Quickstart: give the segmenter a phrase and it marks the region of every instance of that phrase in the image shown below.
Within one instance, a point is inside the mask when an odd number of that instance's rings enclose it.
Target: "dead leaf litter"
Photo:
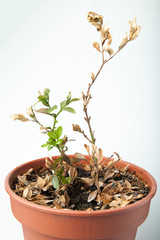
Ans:
[[[98,191],[98,189],[91,176],[91,171],[86,168],[79,167],[78,166],[70,166],[69,170],[65,171],[65,177],[69,176],[71,177],[71,181],[69,185],[60,186],[60,188],[56,190],[53,186],[51,180],[51,171],[46,168],[32,169],[34,168],[29,169],[25,174],[18,175],[12,187],[13,191],[19,196],[26,199],[31,202],[41,205],[59,209],[81,210],[88,211],[110,209],[122,207],[132,204],[140,200],[146,196],[149,192],[149,188],[134,172],[130,172],[129,168],[121,169],[113,167],[109,169],[103,166],[103,168],[99,170],[99,188],[101,192]]]

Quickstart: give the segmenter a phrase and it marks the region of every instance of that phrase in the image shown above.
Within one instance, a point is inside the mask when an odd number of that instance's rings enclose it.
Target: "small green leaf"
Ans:
[[[52,184],[55,189],[58,189],[59,187],[59,183],[57,175],[55,175],[53,176],[51,182],[52,180]]]
[[[81,99],[79,98],[74,98],[69,102],[71,103],[72,102],[79,101]]]
[[[59,163],[60,159],[60,157],[58,158],[54,161],[53,168],[54,169],[55,169],[57,164]]]
[[[60,139],[56,141],[57,146],[58,145],[62,144],[63,140],[64,139]]]
[[[59,175],[60,181],[61,179],[62,184],[69,184],[71,180],[71,177],[69,177],[65,178],[62,174],[60,177]]]
[[[48,99],[50,91],[50,89],[46,88],[45,88],[43,92],[44,96],[46,96]]]
[[[55,130],[56,136],[56,138],[59,139],[63,132],[63,128],[60,126]]]
[[[57,139],[57,136],[55,132],[48,132],[47,134],[50,138],[55,139]]]
[[[48,109],[47,112],[48,113],[50,114],[51,113],[55,110],[57,109],[57,105],[52,106],[54,107]]]
[[[62,165],[62,168],[58,171],[58,175],[60,175],[61,176],[64,171],[64,167]]]
[[[61,109],[62,111],[67,105],[67,100],[65,100],[60,103]]]
[[[42,147],[46,147],[50,144],[47,142],[44,144],[40,146]]]
[[[54,146],[50,144],[49,144],[47,148],[49,152]]]
[[[67,100],[70,101],[71,99],[71,93],[70,91],[67,97]]]
[[[73,108],[69,107],[67,107],[63,110],[70,112],[71,113],[76,113],[76,112]]]

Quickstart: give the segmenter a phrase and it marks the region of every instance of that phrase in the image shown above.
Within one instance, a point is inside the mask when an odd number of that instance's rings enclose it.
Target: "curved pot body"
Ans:
[[[6,190],[10,196],[12,211],[17,220],[22,223],[25,240],[97,240],[134,240],[138,226],[142,224],[148,215],[151,199],[155,195],[156,189],[156,183],[153,177],[146,171],[132,164],[129,164],[129,170],[136,171],[137,175],[141,176],[151,189],[149,194],[141,200],[133,204],[123,207],[114,209],[93,211],[84,211],[66,210],[54,209],[32,203],[18,196],[12,191],[11,186],[17,175],[26,171],[31,168],[34,168],[44,166],[44,158],[36,160],[24,164],[16,168],[7,175],[5,182],[5,186]],[[122,161],[116,164],[121,167],[127,166],[127,162]]]

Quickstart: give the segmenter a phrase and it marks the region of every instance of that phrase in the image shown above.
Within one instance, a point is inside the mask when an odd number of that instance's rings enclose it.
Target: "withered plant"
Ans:
[[[46,158],[45,166],[48,171],[44,175],[45,170],[31,170],[21,176],[18,176],[18,181],[15,187],[15,192],[19,195],[38,204],[49,205],[50,207],[89,210],[93,210],[110,208],[128,205],[143,197],[148,192],[145,188],[145,194],[140,191],[146,186],[141,183],[139,184],[136,176],[131,176],[126,167],[122,172],[113,166],[121,159],[118,153],[114,152],[114,155],[108,158],[104,158],[102,149],[97,147],[96,144],[95,132],[93,130],[91,123],[91,117],[88,112],[88,106],[92,98],[91,91],[93,85],[97,79],[104,65],[119,53],[128,43],[137,38],[139,34],[141,27],[137,25],[136,18],[129,22],[130,27],[129,34],[126,32],[118,48],[115,52],[112,48],[112,36],[108,24],[103,24],[103,17],[95,12],[89,12],[87,18],[90,23],[96,28],[100,36],[100,42],[93,42],[93,47],[101,54],[102,58],[101,64],[96,74],[92,72],[90,73],[91,81],[88,85],[86,93],[82,92],[83,110],[85,116],[84,119],[87,124],[89,132],[89,136],[78,124],[73,124],[73,131],[79,132],[89,143],[84,145],[89,157],[88,159],[80,153],[76,152],[74,157],[70,157],[65,153],[68,149],[66,145],[69,140],[67,136],[62,137],[63,127],[58,125],[58,116],[64,111],[75,113],[74,109],[68,106],[71,103],[79,100],[79,98],[72,98],[70,92],[66,99],[60,103],[60,108],[58,109],[57,105],[50,106],[49,97],[50,89],[45,89],[43,93],[39,92],[38,101],[42,103],[46,108],[34,109],[36,103],[26,111],[30,118],[26,118],[23,114],[13,114],[12,117],[15,120],[19,120],[24,122],[28,121],[32,121],[40,125],[40,130],[44,133],[48,135],[48,141],[41,147],[47,147],[48,151],[56,147],[61,155],[54,161],[53,161],[52,157]],[[53,126],[47,127],[40,123],[37,117],[37,113],[42,113],[53,117]],[[81,193],[83,201],[88,203],[83,207],[77,207],[74,198],[80,199]],[[29,186],[27,178],[28,175],[36,175],[36,181]],[[51,199],[46,198],[43,193],[47,191],[52,192]],[[78,186],[81,190],[76,190]],[[24,184],[25,188],[20,187]],[[112,158],[115,154],[116,158]],[[131,184],[132,180],[135,184]],[[91,202],[91,206],[87,204]],[[137,191],[135,194],[135,188]],[[76,195],[77,191],[79,195]]]

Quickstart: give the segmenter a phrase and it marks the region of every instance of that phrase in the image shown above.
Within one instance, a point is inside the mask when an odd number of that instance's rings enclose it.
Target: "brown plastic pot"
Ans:
[[[12,191],[11,186],[17,175],[18,174],[26,172],[29,168],[36,168],[44,165],[44,158],[32,161],[31,161],[20,166],[11,171],[6,178],[5,183],[6,190],[10,196],[12,211],[17,220],[21,223],[23,227],[24,239],[27,240],[93,240],[134,240],[135,238],[138,226],[144,222],[148,214],[151,200],[155,194],[156,190],[156,183],[153,177],[146,171],[141,168],[123,161],[120,162],[116,165],[123,167],[129,164],[129,169],[136,172],[150,187],[150,193],[143,199],[133,204],[123,207],[109,210],[87,211],[63,210],[50,208],[32,203],[18,196]]]

